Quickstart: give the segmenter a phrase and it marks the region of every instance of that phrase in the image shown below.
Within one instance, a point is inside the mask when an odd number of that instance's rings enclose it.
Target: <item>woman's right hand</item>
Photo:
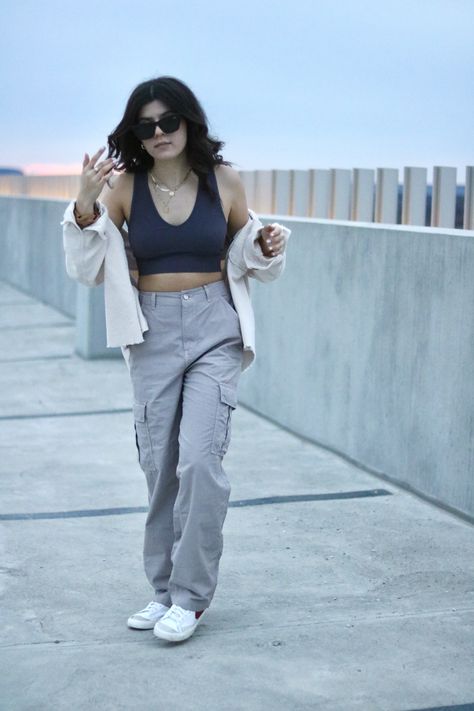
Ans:
[[[83,212],[92,212],[96,201],[109,177],[110,177],[115,166],[115,162],[112,157],[100,163],[97,162],[105,147],[101,147],[90,159],[86,152],[83,161],[83,168],[80,180],[80,187],[76,202],[78,209]]]

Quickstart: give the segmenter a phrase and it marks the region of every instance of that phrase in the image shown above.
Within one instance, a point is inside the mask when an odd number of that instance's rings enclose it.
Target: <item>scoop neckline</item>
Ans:
[[[191,212],[188,218],[182,223],[178,224],[174,224],[170,223],[162,217],[161,213],[159,212],[153,199],[153,196],[150,188],[148,171],[145,172],[146,185],[149,197],[156,213],[159,218],[164,223],[169,227],[174,228],[178,228],[183,226],[190,221],[196,209],[201,189],[201,182],[198,178],[198,188],[194,204]]]

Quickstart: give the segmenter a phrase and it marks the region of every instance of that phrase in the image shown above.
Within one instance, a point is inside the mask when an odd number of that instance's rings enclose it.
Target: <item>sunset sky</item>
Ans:
[[[0,12],[2,29],[1,57],[2,137],[0,167],[20,167],[28,173],[79,173],[84,152],[95,153],[119,121],[130,93],[139,82],[165,73],[175,76],[189,84],[205,108],[212,133],[225,142],[223,154],[239,170],[261,168],[361,168],[426,166],[430,180],[433,165],[457,166],[459,183],[463,183],[465,166],[474,164],[472,121],[474,112],[473,57],[474,0],[239,0],[238,4],[215,0],[170,2],[144,0],[104,2],[56,0],[3,0]]]

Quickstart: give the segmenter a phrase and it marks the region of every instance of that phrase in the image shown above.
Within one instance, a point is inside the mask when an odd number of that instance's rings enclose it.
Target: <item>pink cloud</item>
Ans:
[[[82,163],[57,164],[53,163],[33,163],[21,166],[22,169],[26,175],[77,175],[82,173]]]

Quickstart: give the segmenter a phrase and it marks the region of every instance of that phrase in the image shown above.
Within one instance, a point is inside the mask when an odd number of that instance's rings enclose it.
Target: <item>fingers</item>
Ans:
[[[115,161],[111,158],[110,158],[100,164],[95,166],[94,169],[98,174],[101,173],[103,178],[103,175],[109,175],[112,170],[114,169],[115,165]]]
[[[103,152],[105,149],[105,147],[103,146],[93,155],[91,161],[90,160],[91,166],[94,166],[99,157]]]
[[[113,187],[109,181],[117,164],[117,162],[111,157],[98,164],[98,159],[105,149],[105,145],[90,157],[87,151],[84,155],[82,175],[80,181],[80,194],[87,202],[96,200],[101,193],[106,182],[111,189]]]
[[[82,162],[83,169],[83,173],[86,169],[91,168],[94,166],[97,159],[100,154],[104,149],[105,148],[101,148],[99,151],[90,158],[88,153],[86,152],[84,155],[83,164]]]
[[[87,200],[93,200],[97,199],[106,183],[111,189],[113,186],[110,181],[117,163],[112,157],[98,163],[99,157],[104,150],[103,146],[90,158],[87,152],[84,154],[83,165],[80,187],[81,194],[87,197]]]
[[[262,229],[262,239],[264,243],[264,256],[274,256],[277,254],[281,253],[284,243],[284,239],[281,235],[281,226],[274,222],[273,224],[267,225]]]
[[[284,245],[284,240],[274,241],[266,242],[263,252],[265,256],[273,256],[281,253],[283,249]]]
[[[88,168],[93,168],[95,167],[100,155],[102,154],[106,147],[102,146],[89,160],[89,156],[86,152],[85,156],[88,160],[88,164],[86,164]]]
[[[115,160],[111,157],[100,163],[96,163],[99,156],[102,149],[90,159],[87,153],[85,153],[83,164],[83,172],[87,172],[92,178],[96,175],[101,179],[105,178],[107,180],[110,176],[116,164]]]

